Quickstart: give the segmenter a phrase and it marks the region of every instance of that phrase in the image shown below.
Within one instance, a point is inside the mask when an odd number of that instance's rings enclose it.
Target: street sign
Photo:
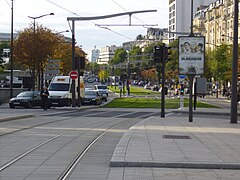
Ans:
[[[185,79],[186,77],[186,75],[178,75],[179,79]]]
[[[78,77],[78,72],[76,71],[71,71],[69,75],[71,79],[76,80]]]

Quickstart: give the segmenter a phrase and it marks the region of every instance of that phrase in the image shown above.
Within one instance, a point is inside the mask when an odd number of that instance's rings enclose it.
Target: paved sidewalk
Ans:
[[[220,119],[214,119],[194,118],[194,123],[189,123],[187,117],[168,117],[164,118],[156,117],[151,117],[137,124],[131,128],[125,134],[119,142],[112,157],[110,165],[112,168],[108,179],[111,180],[146,179],[177,179],[175,180],[184,179],[200,179],[239,179],[240,175],[240,124],[229,124],[229,118],[224,119],[225,115]]]

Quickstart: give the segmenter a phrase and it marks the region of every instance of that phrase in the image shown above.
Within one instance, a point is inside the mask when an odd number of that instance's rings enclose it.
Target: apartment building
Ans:
[[[189,32],[190,34],[191,26],[191,0],[169,0],[169,32],[173,32],[174,33],[169,33],[169,42],[171,42],[175,40],[179,36],[185,34]],[[194,15],[197,11],[197,8],[201,6],[199,5],[208,5],[216,0],[194,0],[193,3],[193,13]]]
[[[95,63],[96,62],[97,62],[98,57],[99,59],[100,50],[96,48],[96,47],[95,45],[93,51],[92,49],[91,58],[91,62]]]
[[[108,64],[108,63],[114,56],[114,54],[115,52],[118,47],[114,45],[110,46],[102,47],[100,51],[99,58],[97,59],[97,63],[100,64]]]
[[[200,33],[205,36],[206,46],[206,48],[214,49],[217,46],[221,45],[222,43],[231,44],[233,43],[233,25],[234,27],[233,20],[233,11],[234,13],[233,6],[233,0],[216,0],[216,1],[203,8],[201,8],[196,12],[194,20],[194,31],[202,32]]]
[[[10,45],[11,39],[11,33],[0,33],[0,44],[1,44],[5,43]],[[14,41],[18,36],[18,33],[13,33],[13,37]]]

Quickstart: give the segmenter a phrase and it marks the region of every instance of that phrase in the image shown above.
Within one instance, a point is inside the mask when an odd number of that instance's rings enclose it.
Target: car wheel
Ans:
[[[10,108],[14,108],[16,107],[12,104],[10,104],[9,106]]]
[[[26,106],[26,108],[32,108],[32,104],[29,102]]]

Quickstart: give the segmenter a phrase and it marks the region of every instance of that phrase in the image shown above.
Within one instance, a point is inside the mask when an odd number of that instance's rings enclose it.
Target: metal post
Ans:
[[[237,106],[238,102],[237,85],[238,67],[238,8],[238,0],[234,0],[234,31],[233,48],[233,54],[232,71],[232,75],[231,92],[231,116],[230,123],[237,123]]]
[[[165,55],[166,47],[164,43],[163,42],[162,49],[162,55],[161,59],[162,63],[161,69],[162,75],[162,84],[161,99],[161,116],[162,118],[165,117]]]
[[[72,22],[72,70],[75,70],[75,23],[73,19]],[[76,106],[75,99],[75,80],[72,79],[72,107],[75,107]]]
[[[193,122],[193,109],[192,105],[193,91],[193,80],[195,75],[192,74],[188,75],[188,76],[190,80],[190,89],[189,94],[190,92],[189,97],[189,122]]]
[[[130,66],[129,68],[130,64],[130,55],[128,51],[128,56],[127,69],[127,95],[130,95]]]
[[[190,26],[191,31],[189,36],[194,36],[193,29],[193,0],[191,0],[191,28]]]
[[[193,108],[192,104],[193,92],[193,80],[195,75],[193,74],[189,74],[188,76],[190,80],[190,84],[189,99],[189,122],[193,122]],[[193,0],[191,0],[191,31],[189,37],[194,37],[193,28]]]
[[[77,61],[76,65],[77,63],[77,68],[76,66],[78,73],[78,85],[77,89],[78,95],[78,103],[77,104],[79,108],[81,105],[81,99],[80,92],[81,94],[80,89],[80,74],[81,70],[80,63],[81,65],[80,61],[82,60],[78,55]]]
[[[10,87],[10,98],[14,97],[13,96],[13,0],[12,0],[11,19],[11,45],[10,64],[11,72]]]
[[[196,110],[197,100],[197,82],[198,81],[194,82],[194,110]]]
[[[35,88],[35,69],[36,65],[35,58],[33,58],[33,73],[32,71],[33,76],[32,79],[33,83],[32,81],[33,85],[32,89],[34,92]],[[33,38],[35,39],[35,30],[36,32],[35,27],[35,19],[34,17],[33,28]],[[34,46],[33,49],[34,50],[33,53],[35,53],[36,46],[35,45],[35,40],[33,45]]]

